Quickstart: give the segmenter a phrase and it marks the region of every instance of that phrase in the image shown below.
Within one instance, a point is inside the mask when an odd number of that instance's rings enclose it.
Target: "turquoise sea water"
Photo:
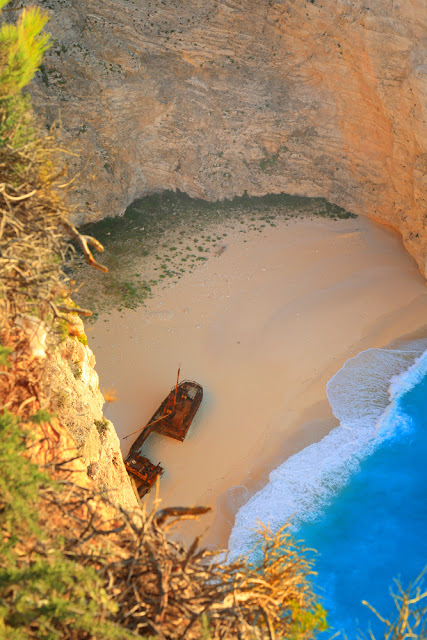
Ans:
[[[406,345],[400,350],[369,349],[350,360],[328,383],[328,397],[340,425],[321,441],[301,451],[271,473],[268,485],[251,499],[238,513],[230,541],[231,555],[247,551],[254,537],[249,528],[254,526],[256,517],[276,528],[290,518],[296,537],[318,550],[316,587],[330,613],[329,621],[334,630],[344,630],[349,640],[356,638],[358,629],[366,632],[370,625],[379,638],[383,626],[361,601],[366,600],[385,616],[393,614],[393,604],[388,591],[395,577],[399,577],[405,587],[417,577],[427,563],[427,413],[426,408],[427,386],[427,356],[425,340]]]
[[[318,519],[299,528],[296,534],[320,552],[317,562],[319,593],[323,593],[331,624],[337,630],[344,629],[349,640],[356,637],[357,628],[367,630],[370,625],[379,638],[383,626],[361,601],[366,600],[387,617],[394,614],[393,605],[388,591],[395,577],[399,577],[405,587],[417,577],[427,563],[427,413],[426,409],[427,387],[427,375],[398,401],[399,425],[394,435],[360,464],[360,468]]]

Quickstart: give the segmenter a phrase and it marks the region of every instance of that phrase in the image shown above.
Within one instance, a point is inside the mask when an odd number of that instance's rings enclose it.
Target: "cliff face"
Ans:
[[[61,434],[62,442],[58,455],[66,459],[78,455],[79,459],[75,463],[81,476],[77,484],[87,483],[87,476],[93,480],[93,486],[100,491],[108,491],[110,501],[129,510],[140,508],[123,463],[119,440],[112,423],[103,417],[102,410],[104,399],[99,387],[99,380],[95,368],[95,357],[85,342],[83,322],[75,315],[73,329],[74,335],[66,338],[57,349],[48,351],[41,382],[47,405],[57,418],[57,433]],[[65,436],[59,429],[58,425],[66,425]],[[49,435],[48,442],[53,439]]]
[[[424,273],[426,246],[425,214],[427,197],[426,107],[427,103],[427,14],[424,0],[298,0],[227,0],[205,1],[147,0],[49,0],[40,3],[51,8],[50,30],[57,39],[45,62],[34,96],[37,109],[51,122],[60,116],[64,137],[78,137],[84,170],[75,200],[81,204],[77,214],[79,222],[122,213],[135,198],[163,189],[179,189],[191,195],[212,200],[243,194],[285,193],[324,197],[356,213],[367,215],[399,230],[406,245]]]

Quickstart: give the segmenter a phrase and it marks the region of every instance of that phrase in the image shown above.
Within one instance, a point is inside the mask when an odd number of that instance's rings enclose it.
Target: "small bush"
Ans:
[[[108,430],[108,420],[104,417],[102,417],[102,419],[94,421],[95,426],[100,436],[104,436]]]
[[[83,372],[81,367],[81,363],[77,360],[72,363],[71,368],[72,373],[75,379],[80,380]]]

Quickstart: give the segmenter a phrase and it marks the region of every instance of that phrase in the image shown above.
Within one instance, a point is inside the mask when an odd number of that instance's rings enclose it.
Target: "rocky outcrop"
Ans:
[[[51,9],[50,29],[55,39],[34,92],[36,108],[51,122],[60,118],[65,138],[78,138],[84,170],[79,179],[77,220],[84,221],[122,213],[135,198],[164,189],[178,189],[190,195],[213,200],[244,194],[285,193],[324,197],[356,213],[367,215],[400,231],[406,246],[425,272],[427,179],[426,124],[427,79],[426,50],[427,18],[424,0],[256,0],[187,0],[183,3],[175,0],[48,0],[39,2]]]
[[[47,359],[42,378],[43,391],[49,411],[55,414],[58,424],[66,426],[66,445],[62,445],[61,458],[67,458],[63,451],[69,446],[68,458],[73,458],[76,450],[79,457],[77,462],[85,477],[93,479],[93,485],[97,490],[107,492],[111,501],[115,504],[131,510],[139,508],[139,503],[136,498],[123,462],[119,440],[112,423],[103,416],[102,410],[104,399],[99,387],[98,376],[94,368],[95,358],[86,341],[83,324],[78,316],[73,314],[74,325],[70,328],[73,334],[65,338],[58,348],[48,350]]]

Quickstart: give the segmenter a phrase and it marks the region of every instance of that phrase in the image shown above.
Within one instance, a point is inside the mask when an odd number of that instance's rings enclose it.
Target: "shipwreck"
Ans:
[[[140,430],[141,432],[132,445],[128,455],[124,460],[126,469],[134,479],[140,499],[147,494],[158,478],[164,471],[160,464],[154,465],[149,459],[142,455],[142,449],[145,442],[151,433],[155,432],[183,442],[203,398],[203,387],[196,382],[188,380],[179,383],[179,369],[176,384],[145,426]]]

